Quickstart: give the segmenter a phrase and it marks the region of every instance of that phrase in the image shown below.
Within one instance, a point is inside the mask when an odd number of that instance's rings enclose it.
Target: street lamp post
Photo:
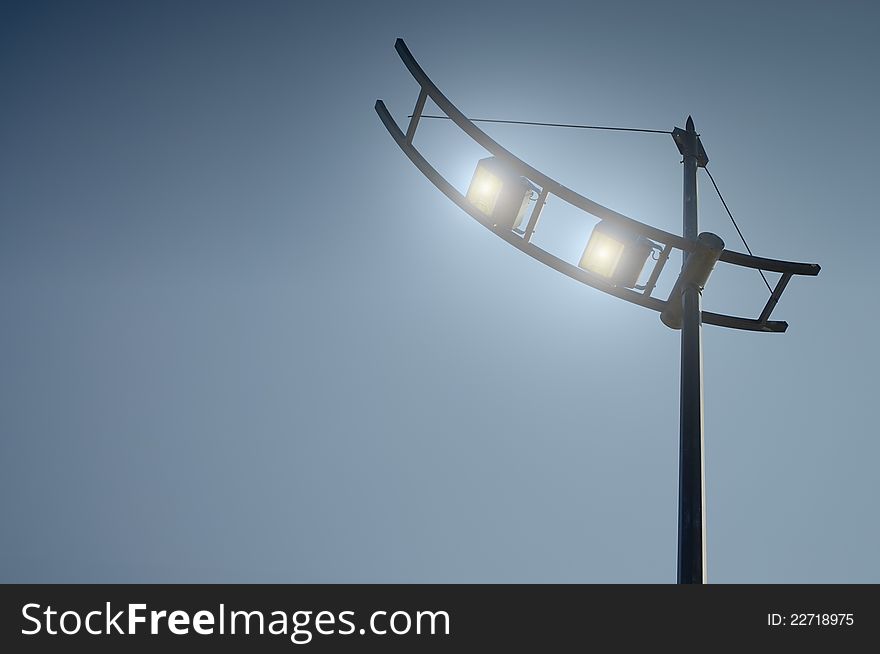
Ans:
[[[712,233],[698,233],[697,206],[697,171],[709,161],[690,116],[683,130],[633,130],[671,134],[683,158],[683,235],[666,232],[613,211],[568,188],[519,159],[487,135],[450,102],[425,73],[400,38],[394,48],[421,89],[405,132],[398,126],[381,99],[376,101],[375,110],[395,142],[427,179],[471,217],[511,245],[544,264],[588,286],[659,313],[662,323],[681,332],[679,497],[678,526],[678,584],[699,584],[707,581],[706,561],[701,328],[704,323],[738,330],[779,333],[786,331],[788,323],[769,319],[792,275],[816,276],[821,268],[817,264],[799,263],[759,257],[726,249],[722,240]],[[413,142],[428,97],[460,129],[493,156],[479,161],[467,195],[460,192],[427,161]],[[701,293],[717,262],[781,274],[778,281],[756,319],[705,311],[701,307]],[[546,202],[551,195],[600,220],[589,238],[580,261],[575,265],[537,246],[532,241]],[[682,251],[682,268],[666,300],[653,295],[670,254],[676,249]],[[657,254],[644,284],[638,284],[650,252]],[[519,229],[527,213],[529,217],[525,229]]]
[[[681,327],[680,411],[679,493],[678,539],[678,566],[677,575],[679,583],[706,583],[705,508],[705,478],[703,444],[703,402],[701,324],[701,289],[693,281],[681,287],[682,320]],[[691,116],[687,119],[685,135],[682,139],[683,173],[683,237],[695,241],[698,233],[697,180],[698,156],[698,138]],[[685,252],[682,267],[684,273],[689,254]]]

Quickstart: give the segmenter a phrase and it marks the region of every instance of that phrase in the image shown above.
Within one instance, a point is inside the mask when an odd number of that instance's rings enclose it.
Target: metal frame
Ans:
[[[580,282],[627,301],[661,313],[669,301],[651,295],[664,265],[674,248],[689,253],[701,247],[694,241],[653,227],[616,212],[577,193],[522,161],[482,131],[445,97],[416,61],[402,39],[396,39],[395,50],[421,89],[405,133],[396,123],[381,99],[376,101],[375,110],[393,139],[418,169],[443,193],[469,215],[498,236],[531,257]],[[490,219],[478,210],[423,157],[412,143],[426,102],[429,97],[446,116],[478,144],[541,189],[527,226],[522,236],[511,230],[495,228]],[[551,194],[577,208],[600,219],[613,222],[664,246],[643,292],[616,286],[536,246],[530,240],[547,199]],[[769,317],[792,276],[797,275],[816,276],[820,270],[820,265],[763,258],[724,249],[718,261],[737,266],[781,273],[782,277],[757,318],[749,318],[705,311],[701,311],[702,323],[735,329],[765,332],[784,332],[788,325],[783,321],[770,321]]]

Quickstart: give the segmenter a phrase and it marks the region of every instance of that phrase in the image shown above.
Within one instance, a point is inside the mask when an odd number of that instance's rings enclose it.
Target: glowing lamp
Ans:
[[[604,278],[614,285],[631,288],[635,286],[654,244],[644,237],[628,232],[605,221],[601,221],[597,224],[592,233],[579,263],[579,267]]]
[[[538,191],[528,180],[512,171],[495,157],[489,157],[479,161],[467,192],[467,200],[482,213],[492,219],[494,226],[502,226],[508,229],[517,229],[521,224],[530,199],[532,190]]]

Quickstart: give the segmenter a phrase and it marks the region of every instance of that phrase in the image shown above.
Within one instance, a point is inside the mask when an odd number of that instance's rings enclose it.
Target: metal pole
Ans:
[[[681,346],[680,398],[679,518],[678,523],[678,584],[700,584],[706,581],[705,516],[704,485],[702,360],[701,343],[701,298],[699,285],[690,282],[681,288],[682,313]],[[689,115],[686,125],[683,153],[683,237],[696,241],[698,234],[697,199],[697,176],[699,144],[693,121]]]

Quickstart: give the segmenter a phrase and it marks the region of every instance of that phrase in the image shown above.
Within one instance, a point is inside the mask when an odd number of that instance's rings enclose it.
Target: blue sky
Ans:
[[[791,323],[784,336],[704,328],[709,581],[720,582],[878,582],[876,377],[878,301],[871,285],[878,228],[874,198],[878,139],[877,10],[873,3],[526,3],[5,2],[0,5],[0,298],[0,504],[2,581],[177,582],[668,582],[675,580],[678,420],[678,334],[663,327],[655,314],[576,284],[495,238],[436,191],[396,148],[371,108],[382,97],[400,122],[410,112],[418,90],[392,49],[400,36],[446,95],[470,116],[672,129],[692,113],[722,191],[757,255],[821,263],[820,277],[794,279],[773,316]],[[669,136],[490,126],[486,131],[535,167],[606,206],[672,232],[681,229],[681,165]],[[482,152],[439,121],[422,125],[419,145],[462,190]],[[705,309],[756,314],[767,294],[757,273],[718,273],[705,289]],[[539,238],[576,258],[590,229],[552,204]],[[700,179],[701,227],[743,250],[705,176]]]

